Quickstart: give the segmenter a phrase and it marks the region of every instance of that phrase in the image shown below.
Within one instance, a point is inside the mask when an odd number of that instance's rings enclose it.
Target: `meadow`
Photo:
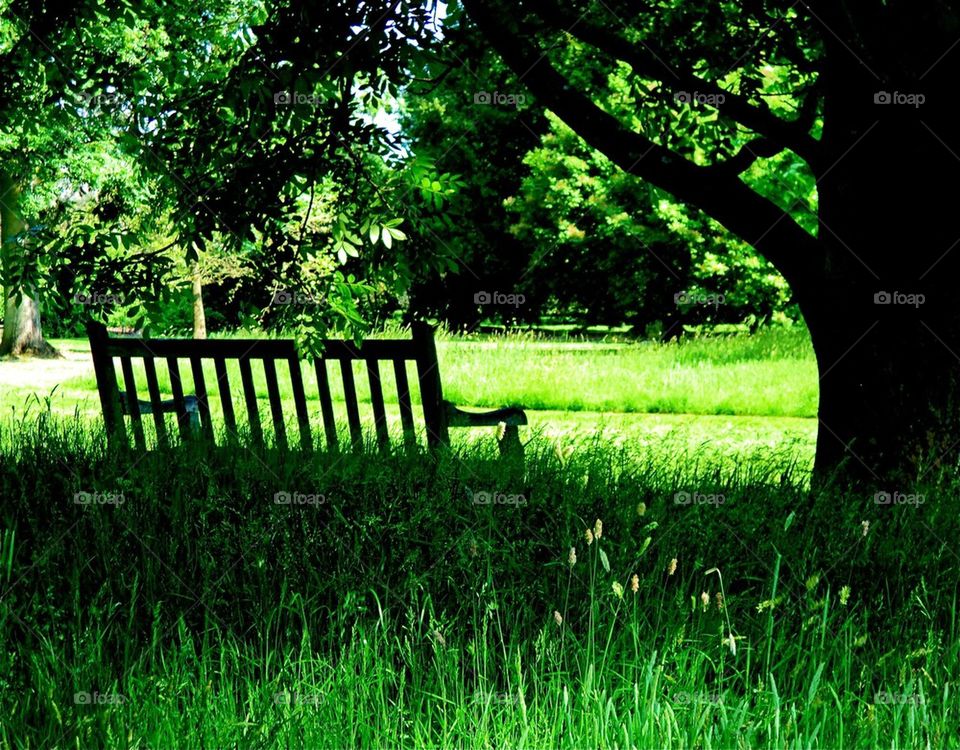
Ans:
[[[775,483],[699,471],[663,452],[659,460],[638,463],[628,451],[595,441],[569,453],[541,443],[520,465],[479,446],[439,455],[411,452],[305,455],[186,446],[141,454],[107,453],[101,433],[42,414],[3,432],[0,587],[0,746],[15,748],[636,747],[955,747],[958,701],[952,678],[960,667],[956,591],[960,567],[951,546],[960,522],[944,499],[958,490],[949,473],[928,476],[918,503],[877,506],[872,497],[831,487],[807,489],[802,475],[781,474]]]
[[[533,405],[524,462],[497,456],[492,430],[462,432],[448,452],[403,449],[305,453],[235,444],[230,450],[195,443],[149,451],[107,450],[82,342],[58,342],[71,356],[55,365],[70,376],[46,398],[40,374],[7,402],[8,416],[0,422],[0,704],[0,747],[243,748],[447,747],[508,748],[955,747],[959,702],[951,679],[960,666],[956,591],[960,561],[952,547],[960,522],[945,501],[959,489],[951,466],[933,467],[909,493],[912,502],[878,505],[873,493],[809,483],[816,381],[809,345],[798,332],[775,330],[753,337],[706,338],[671,344],[442,337],[440,355],[447,396],[469,406]],[[643,413],[658,381],[673,413]],[[620,411],[604,410],[610,391],[625,401]]]
[[[445,397],[461,407],[481,409],[517,405],[526,408],[531,425],[523,431],[525,441],[542,439],[567,449],[598,437],[614,445],[652,453],[653,458],[664,452],[689,462],[718,463],[742,468],[747,459],[758,456],[762,475],[798,464],[810,469],[816,434],[817,373],[806,330],[770,328],[753,336],[737,335],[711,336],[670,343],[626,342],[615,337],[597,342],[555,335],[464,336],[441,333],[438,337],[438,353]],[[63,338],[53,342],[65,357],[58,361],[0,362],[0,412],[10,417],[47,410],[57,415],[97,422],[101,414],[87,341]],[[354,369],[363,418],[372,424],[366,376],[357,362]],[[319,416],[315,371],[305,362],[302,373],[312,414]],[[328,366],[338,422],[346,423],[338,371]],[[454,442],[492,441],[492,430],[455,430]],[[264,418],[268,414],[267,391],[262,371],[253,363],[254,382]],[[392,372],[381,373],[388,405],[396,395]],[[158,369],[163,397],[171,397],[167,368]],[[408,371],[414,403],[420,401],[412,364]],[[290,402],[289,382],[280,377],[281,395]],[[234,362],[227,370],[232,384],[240,383]],[[236,411],[243,411],[238,387],[234,394]],[[385,337],[405,337],[406,331],[381,333]],[[398,414],[388,408],[388,417],[395,428]],[[214,382],[214,373],[208,362],[206,382]],[[142,368],[135,368],[143,389]]]
[[[519,334],[493,336],[438,334],[438,354],[447,398],[462,405],[493,408],[516,404],[532,410],[756,416],[814,418],[817,404],[816,364],[807,332],[800,326],[790,329],[770,327],[752,336],[737,334],[705,337],[667,343],[650,341],[628,342],[615,338],[597,341]],[[96,385],[85,339],[62,339],[51,341],[65,356],[65,360],[30,364],[43,371],[42,383],[59,385],[53,407],[60,413],[96,410]],[[19,408],[27,396],[38,392],[37,382],[27,376],[13,380],[0,401],[2,408]],[[260,397],[266,399],[266,385],[261,375],[255,378]],[[394,329],[381,337],[407,337],[408,332]],[[303,371],[308,385],[316,380],[307,366]],[[168,386],[164,369],[160,369],[161,386]],[[316,391],[308,388],[308,398],[316,398]],[[10,369],[20,365],[5,362]]]

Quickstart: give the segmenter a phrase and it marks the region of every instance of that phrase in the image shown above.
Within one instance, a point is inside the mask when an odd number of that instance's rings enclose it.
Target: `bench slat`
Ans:
[[[138,405],[138,398],[135,379],[131,359],[121,356],[120,363],[125,386],[126,400],[126,412],[131,416],[131,428],[133,432],[136,447],[142,450],[146,450],[145,437]]]
[[[226,363],[221,357],[214,360],[215,371],[217,376],[218,389],[226,427],[231,435],[236,435],[237,431],[237,426],[229,379]]]
[[[248,419],[248,424],[251,435],[258,445],[263,445],[263,436],[256,393],[253,380],[250,358],[244,356],[238,360],[244,397]]]
[[[188,437],[190,432],[189,414],[187,414],[178,360],[175,358],[166,358],[167,367],[170,379],[172,393],[176,411],[176,416],[179,432],[182,438]]]
[[[301,449],[312,450],[312,439],[310,427],[309,412],[307,404],[300,362],[295,353],[288,358],[291,386],[301,439]]]
[[[325,434],[328,447],[332,450],[338,450],[338,439],[337,428],[334,415],[326,361],[319,358],[314,361],[317,378],[318,391]]]
[[[362,430],[359,413],[358,401],[352,364],[351,360],[339,360],[342,377],[345,402],[352,442],[354,446],[362,446]]]
[[[160,394],[159,383],[154,358],[143,359],[143,362],[151,408],[158,444],[164,446],[168,445],[168,439],[162,401]]]
[[[374,416],[375,428],[378,442],[381,447],[389,446],[389,433],[387,423],[379,365],[377,359],[366,359],[366,365],[371,397],[372,408]]]
[[[405,444],[409,446],[415,444],[415,431],[409,384],[406,369],[406,361],[395,359],[393,363],[398,396],[399,409]]]
[[[287,448],[287,440],[283,412],[282,402],[280,394],[276,369],[274,359],[266,359],[262,361],[267,386],[270,409],[278,447]]]
[[[195,394],[198,400],[198,408],[200,415],[202,432],[212,442],[214,438],[214,433],[208,397],[202,363],[202,360],[198,357],[191,357],[190,362]]]

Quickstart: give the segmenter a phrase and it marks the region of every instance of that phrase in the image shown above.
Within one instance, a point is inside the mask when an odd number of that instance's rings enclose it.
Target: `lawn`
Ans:
[[[442,339],[437,350],[449,399],[463,403],[487,406],[517,403],[531,409],[789,417],[815,417],[818,397],[816,363],[807,334],[801,329],[767,329],[754,336],[737,335],[709,337],[669,343],[616,343],[544,341],[521,336],[482,340],[451,337]]]
[[[518,404],[532,410],[796,417],[815,417],[818,396],[816,364],[807,334],[799,329],[767,329],[753,336],[737,335],[697,338],[677,343],[621,343],[545,340],[523,335],[496,337],[442,335],[437,343],[446,397],[459,404],[482,407]],[[53,341],[67,358],[57,361],[0,363],[0,382],[8,386],[0,405],[19,408],[29,394],[47,395],[57,382],[60,391],[53,403],[59,412],[94,409],[96,385],[85,339]],[[315,376],[309,367],[303,369],[309,398],[316,399]],[[266,387],[261,373],[254,372],[260,398],[266,398]],[[358,377],[361,399],[368,400],[364,377]],[[169,389],[165,369],[160,368],[161,387]],[[383,373],[388,385],[392,385],[392,373]]]
[[[753,336],[738,335],[707,337],[671,344],[606,342],[535,338],[528,334],[499,337],[441,335],[437,345],[446,398],[461,406],[483,408],[522,404],[528,411],[530,426],[523,430],[523,439],[563,447],[580,444],[599,436],[617,446],[628,446],[641,461],[651,453],[667,452],[678,460],[718,462],[728,470],[761,464],[764,473],[791,468],[808,469],[812,462],[817,392],[816,365],[803,330],[770,329]],[[62,361],[0,361],[1,405],[6,415],[20,415],[48,408],[60,415],[99,420],[99,403],[86,340],[56,340]],[[366,376],[358,362],[354,368],[363,417],[372,425]],[[303,374],[312,414],[319,420],[315,371],[305,364]],[[346,424],[339,375],[335,365],[328,366],[339,423]],[[254,363],[254,380],[264,420],[269,412],[265,380],[258,363]],[[455,431],[454,441],[492,441],[492,430]],[[395,405],[393,374],[389,368],[382,373],[387,401]],[[171,397],[166,368],[157,369],[164,397]],[[409,371],[414,401],[420,400],[412,364]],[[397,409],[387,409],[392,429],[399,430]],[[280,387],[289,405],[289,386],[281,371]],[[240,383],[235,363],[228,371],[232,384]],[[234,388],[235,409],[242,413],[239,388]],[[207,383],[215,382],[212,365],[207,364]],[[144,394],[142,367],[137,379]]]
[[[948,542],[960,535],[960,517],[935,498],[956,496],[956,474],[944,466],[910,489],[913,504],[877,505],[872,494],[808,484],[816,423],[799,404],[816,396],[815,370],[803,337],[777,330],[754,338],[710,339],[663,345],[443,337],[439,352],[448,395],[466,405],[533,404],[525,462],[498,458],[492,430],[456,432],[451,453],[409,451],[299,454],[241,444],[225,450],[198,444],[141,452],[105,449],[84,342],[60,342],[65,361],[0,363],[0,381],[20,384],[0,425],[0,644],[0,747],[285,747],[704,747],[942,747],[954,742],[960,703],[950,683],[960,666],[956,591],[960,562]],[[709,373],[714,385],[663,397],[677,413],[638,412],[650,383],[689,383],[696,373]],[[759,386],[780,377],[798,396],[791,400]],[[608,390],[628,401],[612,410]]]
[[[642,465],[618,448],[597,442],[572,451],[531,451],[524,466],[502,461],[482,446],[435,458],[422,453],[301,456],[253,450],[168,449],[144,455],[106,454],[98,435],[41,416],[31,429],[0,435],[0,479],[5,491],[0,523],[0,746],[15,748],[635,747],[639,748],[824,747],[948,747],[955,741],[959,701],[951,683],[960,666],[956,590],[960,567],[946,540],[958,538],[960,519],[944,502],[878,508],[870,497],[828,489],[812,492],[788,475],[767,482],[717,473],[664,452]],[[928,498],[957,492],[952,481],[934,477],[917,491]]]

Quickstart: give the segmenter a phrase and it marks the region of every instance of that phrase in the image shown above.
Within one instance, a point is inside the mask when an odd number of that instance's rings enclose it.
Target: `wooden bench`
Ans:
[[[143,338],[136,336],[111,336],[104,325],[90,321],[87,328],[102,410],[109,439],[129,446],[128,420],[136,448],[147,449],[144,415],[151,416],[157,445],[168,445],[173,426],[167,422],[169,414],[181,438],[200,436],[215,443],[217,437],[210,406],[218,402],[227,436],[236,436],[240,431],[227,362],[237,362],[248,431],[255,444],[264,445],[263,428],[252,363],[261,362],[275,444],[282,448],[290,447],[277,364],[286,372],[301,449],[312,450],[311,418],[298,351],[293,340],[243,339],[204,340]],[[362,446],[364,435],[353,362],[362,360],[368,384],[375,436],[380,447],[390,443],[381,364],[390,363],[397,392],[397,405],[405,445],[415,444],[417,429],[406,363],[414,362],[426,441],[430,447],[449,445],[449,427],[500,427],[500,452],[523,455],[518,428],[528,422],[521,408],[507,408],[481,413],[465,412],[444,400],[432,328],[416,323],[408,340],[366,340],[359,346],[350,341],[329,339],[322,342],[320,355],[312,362],[316,377],[321,418],[327,446],[332,450],[340,449],[340,426],[335,412],[329,363],[337,362],[351,445]],[[157,361],[164,361],[169,377],[169,399],[162,398]],[[140,399],[134,361],[141,361],[147,399]],[[203,364],[212,360],[214,383],[208,384]],[[123,385],[121,390],[117,376],[118,363]]]

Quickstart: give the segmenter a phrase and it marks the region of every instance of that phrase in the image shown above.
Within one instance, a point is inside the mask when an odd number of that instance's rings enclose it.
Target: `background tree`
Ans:
[[[431,154],[448,169],[467,176],[454,225],[448,231],[419,238],[424,244],[450,248],[461,262],[457,272],[426,278],[415,285],[411,308],[440,316],[454,327],[474,325],[484,318],[505,319],[615,325],[629,323],[641,334],[656,322],[658,328],[679,336],[684,324],[753,321],[787,316],[789,289],[774,268],[719,225],[673,201],[667,193],[623,171],[552,115],[548,117],[467,19],[446,32],[446,69],[436,64],[405,91],[403,129],[418,152]],[[629,117],[638,104],[629,73],[617,67],[602,72],[609,79],[603,106]],[[494,290],[521,292],[527,300],[520,309],[474,305],[475,293]],[[576,69],[585,46],[577,43],[567,54],[566,68]],[[724,304],[676,304],[678,293],[690,300],[724,298]]]

